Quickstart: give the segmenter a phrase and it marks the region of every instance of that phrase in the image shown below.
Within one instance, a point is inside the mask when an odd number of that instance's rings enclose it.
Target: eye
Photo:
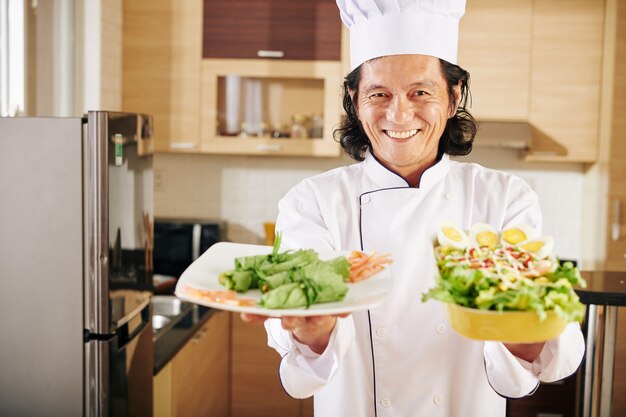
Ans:
[[[426,91],[422,90],[418,90],[413,93],[414,96],[425,96],[430,94]]]
[[[382,92],[377,92],[369,95],[369,98],[372,99],[378,99],[387,97],[387,94]]]

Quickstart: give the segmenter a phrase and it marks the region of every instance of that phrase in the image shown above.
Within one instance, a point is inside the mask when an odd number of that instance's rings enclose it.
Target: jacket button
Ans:
[[[451,201],[454,200],[454,195],[450,193],[445,193],[444,198]]]
[[[387,328],[381,327],[376,330],[376,335],[380,337],[385,337],[387,334]]]
[[[433,400],[434,404],[439,405],[443,404],[444,398],[442,395],[435,395],[433,398]]]
[[[437,333],[442,334],[444,334],[446,331],[446,326],[444,324],[440,324],[436,326],[436,329]]]
[[[381,406],[387,408],[391,406],[391,402],[390,398],[386,397],[382,397],[380,401]]]
[[[369,195],[363,195],[361,199],[362,204],[368,204],[371,200],[371,196]]]

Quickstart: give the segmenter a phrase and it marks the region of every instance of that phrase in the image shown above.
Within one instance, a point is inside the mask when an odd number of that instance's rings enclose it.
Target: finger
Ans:
[[[296,328],[297,326],[301,324],[302,320],[300,317],[287,316],[283,316],[281,319],[281,323],[282,327],[286,330],[292,330]]]
[[[345,318],[352,314],[350,313],[341,313],[343,314],[338,314],[334,315],[334,317],[343,318]]]
[[[313,326],[319,327],[323,326],[329,322],[334,320],[336,319],[332,316],[312,316],[307,318],[306,323]]]
[[[243,321],[248,324],[256,325],[264,323],[266,319],[270,318],[269,317],[255,314],[245,313],[241,313],[240,318],[241,316],[242,322]]]

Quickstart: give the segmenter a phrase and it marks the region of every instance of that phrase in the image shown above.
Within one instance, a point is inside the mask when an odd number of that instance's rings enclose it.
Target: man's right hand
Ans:
[[[302,317],[290,316],[283,316],[281,319],[281,324],[283,328],[292,332],[297,341],[308,346],[314,352],[320,354],[326,349],[332,332],[336,323],[337,317],[347,317],[349,313],[344,314]],[[251,324],[260,324],[270,317],[259,315],[242,313],[241,317],[244,322]]]

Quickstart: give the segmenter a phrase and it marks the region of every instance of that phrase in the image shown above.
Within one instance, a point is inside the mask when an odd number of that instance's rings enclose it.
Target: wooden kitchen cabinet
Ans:
[[[534,0],[532,39],[529,120],[534,130],[534,141],[527,159],[584,162],[593,162],[597,159],[600,130],[600,112],[603,54],[605,42],[604,35],[605,4],[603,0]]]
[[[341,25],[334,0],[286,1],[242,1],[238,2],[191,0],[125,0],[123,27],[123,87],[122,110],[152,114],[154,118],[154,148],[156,152],[188,152],[193,153],[301,156],[339,156],[340,147],[332,138],[332,130],[338,125],[341,109],[340,87],[342,82],[341,55]],[[316,117],[322,120],[322,138],[309,140],[277,140],[269,138],[223,137],[218,130],[220,86],[220,77],[235,75],[267,81],[273,85],[283,83],[264,99],[264,109],[280,113],[274,118],[281,128],[291,123],[291,117],[297,114]],[[243,58],[248,56],[244,45],[259,48],[284,48],[285,59],[202,59],[213,56]],[[236,25],[231,19],[245,19]],[[276,100],[278,90],[285,96]],[[295,43],[282,45],[284,39]],[[250,8],[260,13],[251,15]],[[261,45],[255,41],[272,42]]]
[[[154,387],[155,417],[226,417],[230,416],[229,339],[230,317],[228,313],[219,311],[214,313],[166,366],[155,376]]]
[[[312,399],[304,400],[298,400],[291,397],[283,390],[278,374],[279,364],[281,359],[277,352],[267,346],[267,336],[263,326],[253,326],[245,324],[236,314],[232,317],[232,417],[285,417],[312,416]]]
[[[529,122],[532,134],[532,143],[525,159],[531,161],[594,162],[597,158],[598,145],[604,37],[604,2],[600,0],[514,0],[503,2],[495,0],[475,0],[468,2],[466,14],[461,21],[459,45],[459,64],[471,73],[472,106],[470,110],[479,121],[514,121]]]
[[[235,2],[231,0],[204,0],[203,49],[203,57],[224,59],[239,58],[247,59],[264,58],[279,58],[289,60],[330,60],[339,61],[341,57],[340,33],[341,23],[335,0],[239,0]]]
[[[224,0],[124,0],[123,96],[122,109],[128,111],[138,111],[153,114],[155,122],[155,151],[225,154],[303,156],[338,156],[341,150],[331,136],[342,115],[340,89],[348,60],[346,31],[342,31],[335,3],[331,0],[228,1]],[[479,121],[515,121],[528,123],[532,132],[532,144],[524,159],[529,161],[594,162],[598,156],[603,75],[603,55],[608,41],[605,35],[605,2],[601,0],[472,0],[461,22],[459,45],[459,64],[470,71],[473,103],[470,109]],[[300,113],[314,114],[323,113],[323,139],[308,141],[277,140],[265,137],[234,137],[221,134],[220,81],[229,74],[275,83],[285,79],[284,91],[301,93],[300,99],[286,98],[285,102],[305,107]],[[258,50],[283,51],[283,59],[258,58]],[[277,105],[264,96],[264,109],[270,113]],[[290,115],[281,109],[280,124],[288,123]],[[294,49],[279,42],[298,39]]]
[[[609,5],[614,6],[615,20],[615,40],[613,46],[614,55],[612,84],[611,88],[612,96],[611,104],[610,139],[608,146],[608,203],[606,238],[606,256],[603,268],[609,270],[626,271],[626,119],[623,115],[626,110],[626,48],[626,3],[615,0]],[[613,390],[613,396],[611,408],[612,415],[619,416],[626,415],[626,348],[626,307],[618,307]]]
[[[467,3],[466,12],[460,23],[459,33],[458,64],[471,73],[470,85],[472,93],[471,113],[479,120],[528,121],[531,48],[532,8],[533,0],[473,0]]]
[[[612,104],[611,136],[608,155],[608,168],[609,186],[606,240],[606,253],[605,268],[611,270],[621,270],[626,271],[626,119],[624,115],[626,111],[626,51],[624,47],[626,43],[626,5],[622,2],[617,2],[616,8],[617,12],[616,39],[614,47],[614,73],[612,90],[613,96]]]
[[[200,96],[202,48],[202,0],[123,0],[123,71],[122,110],[152,114],[154,119],[154,149],[158,152],[200,152]]]

